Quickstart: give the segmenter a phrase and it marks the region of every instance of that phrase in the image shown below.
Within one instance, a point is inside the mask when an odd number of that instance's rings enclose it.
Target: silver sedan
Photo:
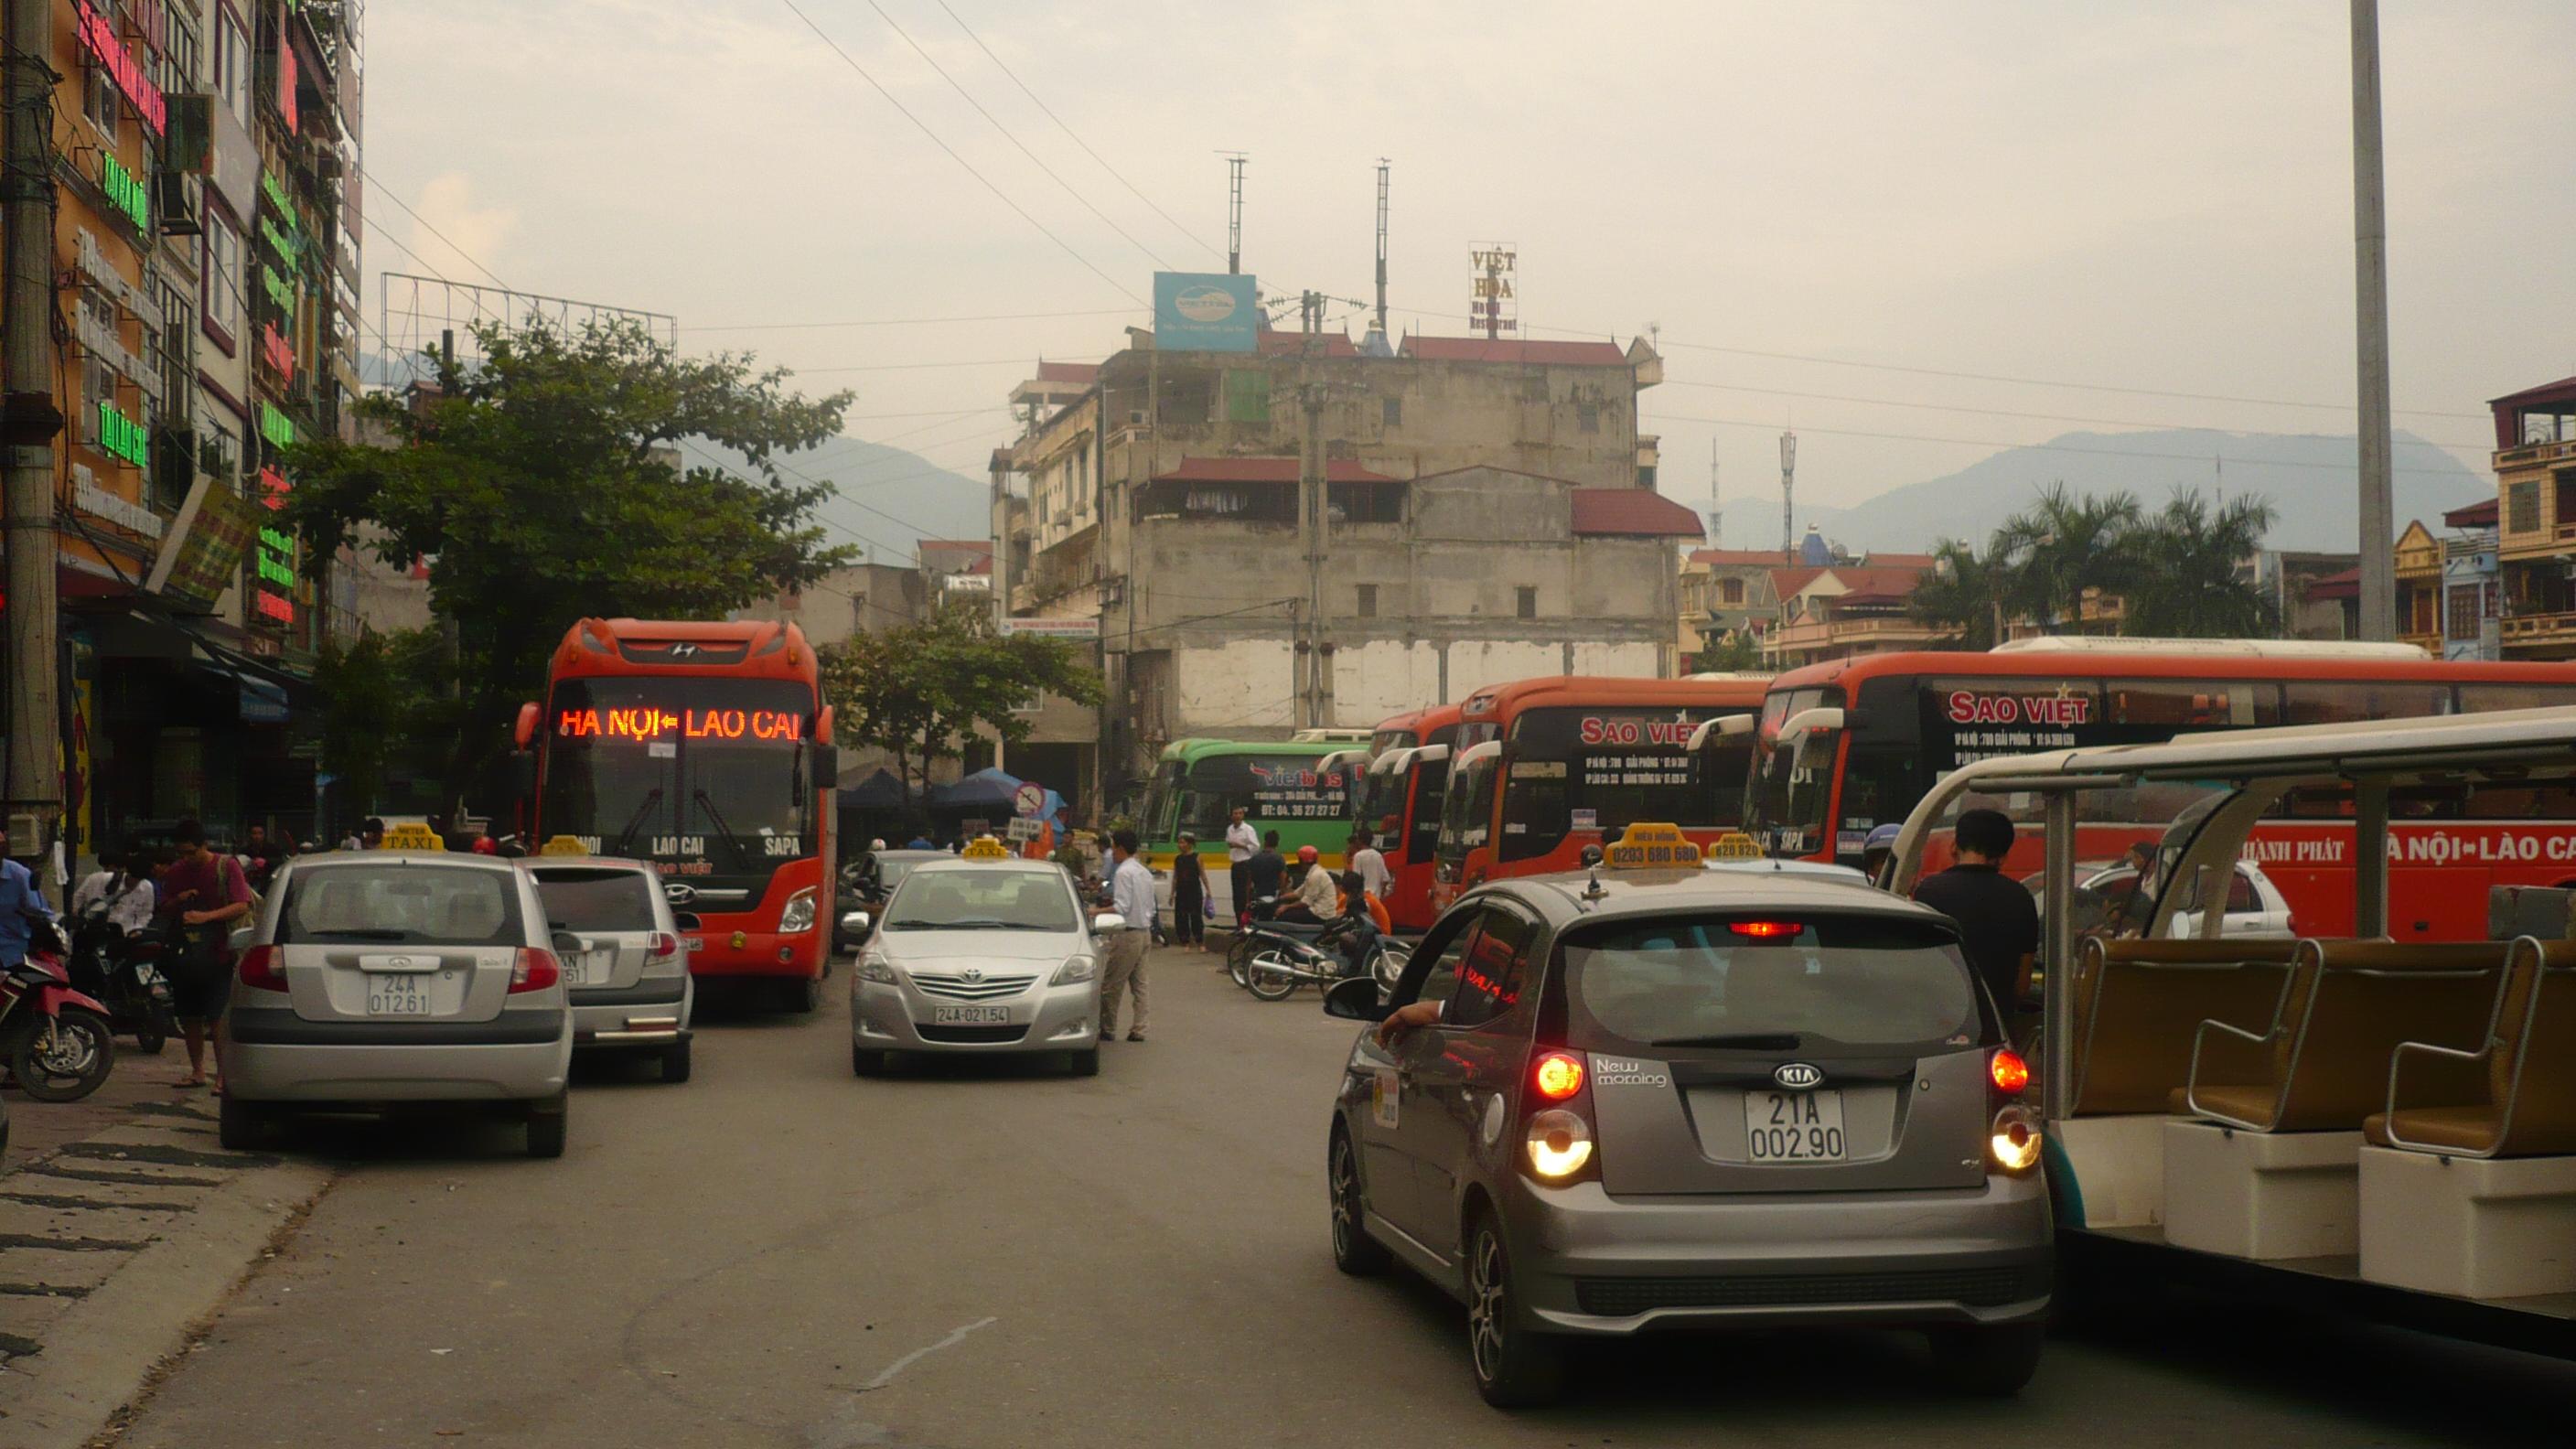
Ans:
[[[852,982],[853,1072],[862,1077],[882,1073],[895,1053],[992,1054],[1063,1052],[1076,1075],[1097,1074],[1101,935],[1124,924],[1114,917],[1091,918],[1064,870],[1051,863],[1008,858],[930,861],[908,873],[887,902],[883,921],[844,920],[863,940]]]

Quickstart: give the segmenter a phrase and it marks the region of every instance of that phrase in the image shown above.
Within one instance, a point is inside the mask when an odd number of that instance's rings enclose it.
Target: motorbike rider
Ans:
[[[157,907],[157,893],[150,869],[151,851],[139,841],[131,841],[99,854],[102,869],[87,876],[76,888],[70,902],[75,962],[102,961],[118,942],[150,927]],[[79,983],[83,990],[98,994],[104,982]]]
[[[1331,932],[1352,974],[1361,972],[1381,933],[1379,924],[1371,908],[1375,903],[1362,872],[1353,869],[1344,871],[1339,882],[1342,908]]]
[[[1283,905],[1275,918],[1284,922],[1326,923],[1337,916],[1337,890],[1333,877],[1321,866],[1319,851],[1312,844],[1298,848],[1295,866],[1289,876],[1295,883],[1294,900]]]
[[[26,959],[33,923],[52,920],[53,913],[34,874],[10,854],[10,840],[4,828],[0,830],[0,967],[14,967]]]

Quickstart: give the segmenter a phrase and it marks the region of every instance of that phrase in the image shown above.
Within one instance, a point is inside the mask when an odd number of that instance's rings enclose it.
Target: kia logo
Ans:
[[[1782,1087],[1794,1090],[1803,1090],[1819,1086],[1825,1078],[1822,1071],[1814,1065],[1802,1062],[1788,1062],[1775,1068],[1773,1075],[1776,1082]]]
[[[697,893],[693,886],[678,882],[664,883],[663,890],[667,902],[675,906],[685,906],[695,901]]]

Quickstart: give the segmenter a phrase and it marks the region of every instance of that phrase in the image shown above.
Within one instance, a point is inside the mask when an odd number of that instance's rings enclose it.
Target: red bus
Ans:
[[[1356,823],[1374,832],[1394,881],[1385,903],[1395,929],[1408,932],[1426,931],[1436,914],[1431,902],[1431,888],[1450,756],[1463,714],[1459,705],[1440,705],[1393,717],[1377,725],[1369,745],[1370,760],[1359,772],[1352,796]]]
[[[827,967],[835,885],[832,794],[838,775],[830,708],[821,702],[816,657],[796,625],[769,621],[725,623],[584,619],[569,631],[551,661],[545,702],[522,706],[516,731],[520,747],[536,751],[536,790],[530,840],[574,839],[588,853],[653,861],[675,910],[696,914],[703,926],[689,941],[692,975],[771,982],[790,1009],[812,1011]]]
[[[2199,731],[2434,716],[2576,702],[2576,664],[2440,662],[2408,646],[2260,641],[2153,641],[2102,639],[2020,641],[1989,653],[1894,653],[1827,662],[1778,676],[1763,706],[1746,797],[1747,826],[1773,855],[1857,864],[1869,831],[1899,820],[1948,772],[1988,756],[2160,740]],[[2391,932],[2402,940],[2484,939],[2488,885],[2576,885],[2576,799],[2557,788],[2516,797],[2491,789],[2455,806],[2431,789],[2397,802],[2392,832]],[[2288,901],[2297,936],[2349,935],[2353,909],[2350,803],[2287,797],[2251,835],[2244,854]],[[2079,862],[2107,866],[2135,841],[2154,841],[2199,792],[2165,785],[2086,794],[2075,847]],[[2005,795],[1971,802],[2005,810],[2022,828],[2007,871],[2025,876],[2042,869],[2044,847],[2035,798]],[[1935,868],[1948,862],[1946,836],[1932,841]]]
[[[1741,824],[1742,779],[1750,771],[1750,735],[1738,735],[1696,752],[1687,748],[1701,723],[1727,715],[1753,713],[1764,700],[1766,676],[1668,679],[1548,676],[1480,690],[1462,705],[1438,840],[1432,894],[1435,910],[1484,880],[1574,869],[1584,846],[1612,841],[1630,823],[1674,823],[1701,847]]]

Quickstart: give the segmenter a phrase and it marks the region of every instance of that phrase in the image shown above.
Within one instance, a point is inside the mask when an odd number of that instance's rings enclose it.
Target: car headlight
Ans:
[[[817,888],[807,887],[790,896],[782,912],[779,928],[781,933],[799,933],[813,929],[816,916]]]
[[[861,953],[857,962],[857,976],[859,980],[875,984],[892,985],[899,984],[900,979],[894,967],[882,956],[873,951]]]
[[[1059,968],[1049,983],[1055,987],[1094,980],[1097,974],[1096,960],[1091,956],[1077,954],[1068,958]]]

